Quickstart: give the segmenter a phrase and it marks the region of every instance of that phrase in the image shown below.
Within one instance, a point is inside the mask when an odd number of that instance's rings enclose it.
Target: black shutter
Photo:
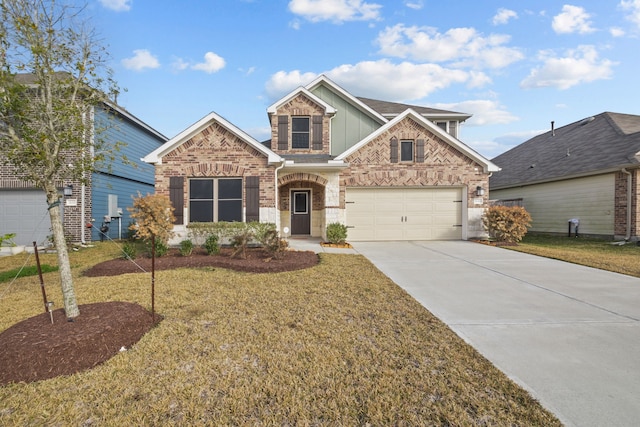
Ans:
[[[255,176],[245,177],[246,210],[246,222],[259,221],[260,190],[259,181],[259,177]]]
[[[312,133],[312,150],[322,150],[323,146],[323,116],[319,115],[314,115],[312,119],[313,120]]]
[[[278,116],[278,150],[288,150],[288,116]]]
[[[390,157],[390,162],[393,163],[398,163],[398,140],[396,137],[392,137],[390,141],[390,150],[391,148]]]
[[[184,224],[183,211],[184,213],[184,177],[170,177],[169,190],[169,196],[171,204],[174,209],[174,215],[175,219],[174,224]]]
[[[418,139],[416,142],[416,162],[419,163],[424,163],[425,159],[424,150],[425,145],[425,141],[422,139]]]

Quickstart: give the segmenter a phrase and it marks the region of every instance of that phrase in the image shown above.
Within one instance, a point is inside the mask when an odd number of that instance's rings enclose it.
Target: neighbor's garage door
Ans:
[[[2,190],[0,193],[0,234],[12,233],[16,233],[15,241],[19,244],[31,245],[34,240],[40,245],[46,242],[46,238],[50,233],[50,222],[47,209],[46,197],[44,192],[35,190],[31,191],[27,190],[20,190],[8,191]]]
[[[462,238],[462,188],[406,188],[402,189],[390,188],[346,188],[346,210],[349,241],[420,240],[458,240]]]

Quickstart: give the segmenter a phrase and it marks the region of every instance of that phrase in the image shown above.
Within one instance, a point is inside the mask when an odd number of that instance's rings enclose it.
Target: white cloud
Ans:
[[[633,23],[639,27],[640,27],[640,0],[622,0],[619,5],[622,10],[631,12],[626,17],[626,19]]]
[[[586,12],[584,8],[578,6],[568,5],[564,5],[561,13],[557,15],[553,18],[552,25],[553,30],[557,33],[578,33],[583,34],[592,32],[596,30],[591,25],[591,21],[588,19],[592,16]]]
[[[207,52],[204,56],[204,62],[195,64],[191,67],[192,69],[207,72],[205,73],[211,74],[216,72],[224,68],[226,64],[224,59],[218,55],[212,52]]]
[[[519,17],[515,11],[503,8],[499,8],[492,20],[493,25],[499,25],[506,24],[512,19],[516,19]]]
[[[182,59],[183,58],[175,57],[172,63],[172,69],[175,71],[182,71],[188,68],[190,64]]]
[[[152,69],[159,68],[160,64],[158,60],[155,56],[151,54],[149,50],[143,49],[134,50],[134,56],[130,58],[126,58],[121,61],[125,68],[137,71],[142,71],[146,69]]]
[[[407,62],[396,64],[386,60],[360,62],[354,65],[348,64],[343,65],[322,73],[356,96],[362,96],[391,101],[404,102],[421,99],[438,90],[446,88],[454,84],[464,84],[476,87],[482,82],[489,80],[481,73],[474,73],[442,67],[436,64],[415,64]],[[291,72],[281,71],[273,75],[266,84],[265,91],[270,100],[274,101],[300,86],[304,86],[319,75],[314,73],[304,73],[297,70]]]
[[[459,111],[472,114],[474,115],[464,123],[470,126],[480,126],[496,124],[505,124],[520,120],[508,111],[499,103],[493,100],[468,100],[455,103],[438,103],[430,105],[431,107],[453,111]]]
[[[127,11],[131,9],[131,4],[132,0],[100,0],[100,3],[105,7],[112,10],[117,11]]]
[[[579,84],[604,79],[609,79],[612,74],[612,67],[617,64],[607,59],[599,59],[598,54],[594,46],[588,45],[583,45],[573,50],[569,50],[564,57],[555,57],[552,52],[544,51],[539,54],[539,58],[543,62],[543,66],[533,69],[531,72],[519,85],[524,89],[547,87],[554,87],[563,90]]]
[[[359,20],[363,21],[380,19],[379,14],[379,10],[382,6],[375,3],[367,3],[360,0],[291,0],[288,6],[290,11],[295,14],[299,15],[312,22],[330,21],[338,23],[349,21],[355,21]]]
[[[611,27],[609,31],[612,36],[615,37],[621,37],[625,35],[625,31],[621,28],[617,27]]]
[[[422,0],[414,0],[412,1],[405,1],[405,6],[411,9],[416,10],[421,10],[424,6],[424,4]]]
[[[523,54],[518,49],[504,46],[511,38],[507,35],[491,35],[484,37],[473,28],[453,28],[444,33],[439,33],[435,28],[413,26],[409,27],[399,24],[392,27],[388,27],[379,34],[376,42],[380,47],[380,53],[385,55],[402,58],[410,58],[418,61],[441,62],[452,62],[457,66],[466,66],[478,68],[502,68],[523,58]]]

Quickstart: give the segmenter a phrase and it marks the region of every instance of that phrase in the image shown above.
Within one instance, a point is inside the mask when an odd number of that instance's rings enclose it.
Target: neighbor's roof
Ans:
[[[356,98],[365,104],[388,119],[390,119],[400,114],[406,110],[411,109],[420,114],[430,119],[445,118],[454,118],[463,121],[471,117],[470,114],[463,113],[419,106],[400,103],[384,101],[361,97]]]
[[[492,161],[500,167],[502,171],[494,173],[490,179],[490,186],[492,190],[609,172],[627,167],[639,166],[635,156],[640,150],[640,116],[608,112],[604,112],[595,116],[587,118],[539,135],[496,157]]]

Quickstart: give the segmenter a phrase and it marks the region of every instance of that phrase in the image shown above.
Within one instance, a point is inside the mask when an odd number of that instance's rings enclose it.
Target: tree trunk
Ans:
[[[53,191],[47,190],[47,200],[50,207],[49,212],[53,237],[53,242],[55,246],[57,254],[59,271],[65,312],[68,319],[72,319],[76,317],[80,314],[76,299],[73,283],[67,246],[62,221],[59,197],[57,190],[54,187]]]

